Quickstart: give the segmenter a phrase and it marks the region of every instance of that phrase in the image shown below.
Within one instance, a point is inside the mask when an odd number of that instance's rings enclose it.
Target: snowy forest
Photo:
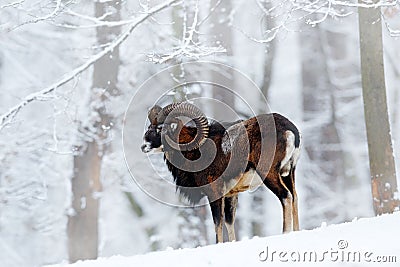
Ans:
[[[260,113],[277,112],[289,118],[300,130],[302,137],[301,155],[297,165],[296,182],[301,230],[313,229],[324,224],[337,224],[398,211],[400,196],[397,191],[400,174],[400,91],[400,2],[395,0],[139,0],[0,0],[0,266],[9,267],[39,266],[118,255],[129,256],[168,249],[194,248],[215,243],[214,223],[208,205],[190,206],[170,184],[163,186],[162,181],[173,181],[161,154],[147,155],[140,150],[148,120],[147,111],[158,101],[164,104],[201,97],[228,104],[236,113],[229,117],[212,102],[202,104],[207,115],[218,120],[245,119]],[[282,209],[279,200],[264,186],[240,194],[236,222],[237,241],[282,234]],[[221,82],[234,93],[230,93],[206,81]],[[186,83],[194,78],[203,83]],[[198,64],[191,70],[191,63]]]

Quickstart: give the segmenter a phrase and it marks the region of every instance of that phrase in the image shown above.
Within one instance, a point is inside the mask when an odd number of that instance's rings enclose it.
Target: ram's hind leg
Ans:
[[[290,171],[288,176],[282,177],[282,179],[286,186],[289,190],[291,193],[293,197],[292,206],[293,204],[293,230],[298,232],[299,228],[298,209],[298,204],[297,195],[295,187],[295,167],[292,167]]]
[[[225,206],[224,203],[224,197],[221,198],[210,203],[211,210],[214,223],[215,227],[216,237],[216,242],[218,243],[222,243],[223,241],[223,233],[224,213]]]
[[[298,198],[295,186],[295,166],[293,166],[290,172],[290,177],[292,185],[293,204],[293,225],[294,231],[298,231],[299,229],[299,224],[298,205]]]
[[[293,197],[292,192],[288,189],[279,173],[275,172],[271,172],[264,180],[264,184],[277,196],[281,203],[283,210],[283,231],[284,233],[293,231]]]
[[[236,210],[238,201],[238,195],[234,195],[236,196],[229,197],[225,197],[225,225],[227,229],[229,241],[233,241],[236,240],[235,234],[235,230],[234,226]]]
[[[294,186],[293,189],[293,230],[295,231],[299,231],[300,227],[299,228],[299,223],[298,206],[298,200],[296,190]]]

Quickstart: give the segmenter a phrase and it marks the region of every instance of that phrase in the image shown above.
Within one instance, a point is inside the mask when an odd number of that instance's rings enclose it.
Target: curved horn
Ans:
[[[185,102],[183,103],[177,103],[171,104],[163,108],[159,115],[159,119],[164,122],[166,120],[170,121],[171,119],[179,116],[183,116],[188,117],[193,120],[196,126],[197,131],[196,135],[193,140],[187,143],[182,144],[178,144],[174,141],[167,135],[165,136],[167,141],[170,146],[181,151],[190,151],[198,148],[205,142],[209,132],[208,120],[201,110],[196,106],[189,103]],[[171,112],[173,116],[167,117]]]
[[[154,106],[149,110],[148,114],[148,118],[150,121],[152,125],[157,125],[158,121],[157,123],[157,118],[159,114],[162,110],[162,108],[160,106],[156,105]]]
[[[177,107],[182,104],[180,103],[172,103],[163,108],[162,109],[158,114],[157,119],[158,124],[161,124],[165,122],[165,120],[170,113],[171,112]]]

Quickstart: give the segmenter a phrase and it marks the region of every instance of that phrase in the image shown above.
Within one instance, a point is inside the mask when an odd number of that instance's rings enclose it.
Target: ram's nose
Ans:
[[[146,143],[142,145],[141,148],[142,152],[144,153],[148,153],[151,149],[150,150],[150,145],[147,143]]]

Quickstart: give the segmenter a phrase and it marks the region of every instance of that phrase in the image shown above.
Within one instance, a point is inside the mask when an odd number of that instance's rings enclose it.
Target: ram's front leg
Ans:
[[[211,210],[215,227],[216,237],[216,242],[218,243],[222,243],[223,241],[223,234],[224,214],[224,208],[225,204],[224,197],[221,198],[210,203]]]
[[[237,194],[231,197],[226,197],[224,201],[225,207],[224,206],[225,212],[225,224],[228,234],[229,241],[235,241],[236,239],[235,234],[235,230],[234,226],[236,210],[238,200],[238,196]]]

